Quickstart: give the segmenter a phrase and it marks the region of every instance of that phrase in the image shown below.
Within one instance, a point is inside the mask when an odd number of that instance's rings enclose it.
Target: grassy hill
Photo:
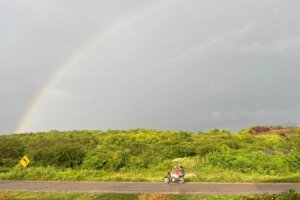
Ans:
[[[191,133],[182,131],[164,131],[137,129],[133,130],[83,131],[52,131],[44,133],[36,133],[5,135],[0,136],[0,179],[78,180],[131,181],[160,181],[170,168],[177,164],[183,165],[187,172],[187,178],[191,181],[249,182],[300,182],[300,128],[266,127],[261,126],[243,130],[237,133],[216,129],[206,132]],[[18,163],[23,155],[27,155],[31,161],[26,169]]]

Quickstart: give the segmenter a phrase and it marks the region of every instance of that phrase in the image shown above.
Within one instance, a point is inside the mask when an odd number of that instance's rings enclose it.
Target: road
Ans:
[[[161,183],[133,182],[103,182],[63,181],[28,181],[6,180],[0,180],[0,191],[25,191],[46,192],[53,191],[76,192],[93,192],[108,193],[141,193],[172,194],[247,194],[270,193],[277,193],[285,191],[292,188],[298,192],[300,192],[300,183],[187,183],[183,185],[172,183],[168,185]]]

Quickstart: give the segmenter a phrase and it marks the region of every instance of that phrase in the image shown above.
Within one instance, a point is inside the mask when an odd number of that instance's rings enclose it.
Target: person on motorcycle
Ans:
[[[180,175],[180,176],[184,176],[185,175],[185,171],[182,165],[179,165]]]
[[[185,172],[182,166],[180,165],[176,166],[175,166],[168,172],[167,176],[164,177],[163,181],[165,184],[169,184],[171,182],[178,182],[180,184],[184,184],[185,182],[185,177],[184,179],[185,173]]]
[[[180,172],[180,168],[178,166],[174,166],[171,171],[170,173],[173,180],[174,182],[174,179],[178,179],[179,177]]]

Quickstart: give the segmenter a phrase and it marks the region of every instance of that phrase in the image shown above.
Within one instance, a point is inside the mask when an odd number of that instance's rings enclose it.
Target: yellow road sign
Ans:
[[[28,167],[26,166],[28,165],[30,161],[28,157],[26,156],[22,156],[24,157],[20,160],[20,164],[24,167]]]

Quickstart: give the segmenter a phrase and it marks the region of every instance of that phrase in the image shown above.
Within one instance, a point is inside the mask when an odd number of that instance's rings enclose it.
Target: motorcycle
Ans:
[[[183,175],[179,175],[179,176],[178,178],[172,177],[170,172],[168,172],[168,173],[163,179],[163,183],[165,184],[169,184],[171,182],[176,182],[180,184],[184,184],[185,182],[184,173]]]

